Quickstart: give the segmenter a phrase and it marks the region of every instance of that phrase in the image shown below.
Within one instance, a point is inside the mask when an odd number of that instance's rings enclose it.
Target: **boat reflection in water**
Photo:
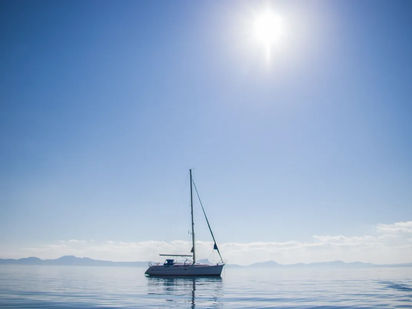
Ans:
[[[172,307],[188,307],[195,308],[197,304],[202,307],[214,307],[220,302],[223,295],[222,289],[223,285],[221,277],[147,277],[148,296],[154,297],[164,298],[165,306]]]

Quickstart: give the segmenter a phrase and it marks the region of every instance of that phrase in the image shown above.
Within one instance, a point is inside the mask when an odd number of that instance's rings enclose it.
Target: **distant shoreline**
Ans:
[[[135,267],[147,266],[149,262],[145,261],[121,262],[102,260],[97,260],[85,257],[67,256],[63,256],[56,259],[42,259],[35,257],[31,257],[16,259],[0,259],[0,265],[45,265],[92,266],[112,266]],[[348,268],[348,267],[353,268],[391,267],[412,267],[412,263],[392,264],[378,264],[359,262],[350,262],[348,263],[340,261],[317,262],[313,263],[280,264],[274,261],[267,261],[265,262],[255,263],[248,265],[227,264],[228,267],[239,268],[257,267],[264,268],[280,268],[303,267],[316,267],[323,268],[327,267]]]

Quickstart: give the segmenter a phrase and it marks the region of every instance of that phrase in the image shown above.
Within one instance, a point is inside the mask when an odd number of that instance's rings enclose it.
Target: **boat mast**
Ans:
[[[193,263],[194,265],[196,261],[195,248],[195,238],[194,225],[193,206],[193,201],[192,182],[192,170],[190,168],[190,192],[191,210],[191,215],[192,233],[192,247],[193,259]]]

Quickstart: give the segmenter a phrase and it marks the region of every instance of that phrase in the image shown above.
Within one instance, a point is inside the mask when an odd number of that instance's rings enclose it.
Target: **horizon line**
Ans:
[[[264,264],[275,264],[272,266],[286,266],[284,267],[293,266],[306,266],[326,264],[332,264],[351,265],[356,264],[366,266],[375,266],[379,267],[390,266],[412,266],[412,262],[400,263],[374,263],[359,261],[347,262],[340,260],[328,260],[317,262],[307,262],[284,264],[286,263],[279,263],[274,260],[265,260],[265,261],[250,263],[252,264],[235,264],[225,263],[226,265],[231,266],[236,266],[245,267]],[[44,262],[58,261],[64,258],[72,258],[79,261],[86,259],[93,262],[114,263],[119,264],[142,263],[150,263],[150,261],[122,261],[106,260],[96,259],[85,256],[64,255],[57,258],[45,259],[40,258],[35,256],[31,256],[18,258],[14,258],[0,257],[0,262],[11,261],[17,262],[22,260],[35,259]],[[209,261],[208,259],[199,259],[201,260]],[[76,266],[81,266],[79,265],[73,265]]]

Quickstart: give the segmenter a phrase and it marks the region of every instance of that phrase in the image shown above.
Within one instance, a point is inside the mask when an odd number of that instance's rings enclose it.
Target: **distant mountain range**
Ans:
[[[97,260],[85,257],[63,256],[56,259],[41,259],[36,257],[32,257],[17,259],[0,259],[0,265],[7,264],[30,265],[64,265],[87,266],[116,266],[137,267],[146,266],[149,262],[118,262],[101,260]],[[341,261],[335,261],[312,263],[282,264],[280,264],[274,261],[268,261],[264,262],[254,263],[246,266],[233,264],[228,264],[227,267],[246,268],[254,267],[263,268],[271,268],[280,267],[284,268],[289,267],[355,267],[359,268],[372,267],[412,267],[412,263],[396,264],[376,264],[357,262],[346,263]],[[208,263],[208,259],[198,261],[202,263]]]
[[[9,264],[32,265],[67,265],[90,266],[146,266],[149,262],[117,262],[101,260],[97,260],[85,257],[65,256],[55,259],[40,259],[36,257],[32,257],[17,259],[0,259],[0,264]]]
[[[376,267],[412,267],[412,263],[396,264],[376,264],[360,262],[351,262],[347,263],[342,261],[331,261],[325,262],[307,263],[285,264],[280,264],[274,261],[267,261],[263,262],[255,263],[245,266],[237,265],[227,265],[233,267],[252,267],[267,268],[280,267],[284,268],[297,267],[340,267],[338,268],[347,267],[357,268]]]

